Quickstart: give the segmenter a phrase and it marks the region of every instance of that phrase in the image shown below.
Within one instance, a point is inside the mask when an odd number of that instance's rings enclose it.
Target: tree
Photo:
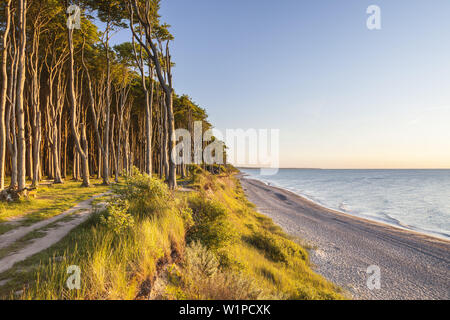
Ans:
[[[27,18],[27,0],[18,0],[19,6],[18,30],[19,34],[18,57],[18,73],[16,95],[17,95],[16,102],[16,114],[18,131],[17,138],[17,169],[18,188],[20,192],[26,188],[26,170],[25,163],[26,153],[25,130],[24,103],[24,91],[26,72],[26,46],[27,38],[26,34]]]
[[[76,97],[75,86],[74,57],[74,43],[73,38],[74,28],[67,28],[68,43],[69,51],[68,70],[69,68],[68,91],[69,102],[71,109],[71,125],[72,133],[75,143],[76,150],[81,159],[81,169],[83,182],[81,186],[90,187],[90,177],[88,153],[88,145],[86,135],[86,124],[81,122],[78,129],[77,123],[78,113],[77,115],[78,102]]]
[[[5,166],[6,144],[6,126],[5,122],[7,93],[8,85],[8,81],[7,62],[9,45],[10,45],[9,35],[11,27],[11,0],[7,0],[4,9],[6,21],[5,29],[3,34],[2,43],[2,58],[1,62],[2,82],[0,94],[0,191],[4,190],[5,182]]]
[[[159,8],[159,0],[149,0],[143,1],[138,4],[138,0],[128,0],[130,16],[130,25],[134,37],[146,51],[153,63],[155,67],[156,74],[160,84],[164,91],[165,95],[165,109],[167,117],[168,140],[169,170],[167,180],[170,188],[174,190],[177,186],[176,175],[176,165],[173,158],[173,153],[175,149],[175,130],[173,110],[173,89],[171,69],[172,65],[169,47],[169,42],[174,39],[167,30],[167,26],[159,26],[158,21],[155,21],[155,17]],[[145,44],[136,33],[134,29],[134,16],[136,16],[140,24],[144,28],[146,39]],[[157,44],[155,44],[153,38],[156,38],[158,44],[162,46],[162,42],[165,41],[165,56],[158,49]],[[162,63],[166,64],[164,69]]]
[[[124,16],[125,8],[122,1],[114,0],[87,0],[86,3],[92,10],[96,10],[98,14],[98,18],[103,22],[106,23],[106,27],[102,37],[102,42],[104,49],[106,58],[107,66],[106,91],[105,90],[106,101],[105,128],[102,151],[103,157],[103,180],[106,185],[110,184],[109,178],[110,174],[109,165],[110,128],[111,106],[111,53],[109,44],[110,42],[111,36],[115,29],[127,26],[121,21],[126,17]]]
[[[171,188],[176,188],[176,173],[186,176],[186,166],[175,166],[175,128],[187,127],[192,134],[194,121],[199,119],[208,125],[206,113],[187,96],[177,96],[173,90],[172,75],[173,64],[169,46],[173,39],[168,25],[160,23],[159,0],[79,0],[75,1],[43,0],[1,0],[0,8],[0,191],[4,189],[6,175],[11,177],[10,187],[3,192],[20,193],[26,188],[26,173],[32,180],[32,187],[38,187],[39,180],[46,177],[56,183],[61,183],[70,169],[75,180],[82,178],[84,186],[89,186],[92,174],[103,180],[108,185],[114,172],[116,182],[122,173],[130,174],[133,165],[150,175],[156,172],[167,181]],[[81,7],[81,30],[67,28],[66,8],[75,3]],[[127,18],[133,37],[127,42],[111,48],[110,40],[114,32],[124,27]],[[100,19],[107,27],[101,33],[95,23]],[[75,10],[67,14],[73,19]]]

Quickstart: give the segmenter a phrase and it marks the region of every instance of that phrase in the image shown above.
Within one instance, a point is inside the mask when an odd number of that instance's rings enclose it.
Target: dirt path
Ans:
[[[59,215],[34,224],[30,226],[22,227],[12,230],[0,236],[0,249],[9,247],[29,233],[35,231],[40,231],[44,228],[47,229],[41,231],[45,233],[45,236],[34,240],[29,244],[24,247],[0,260],[0,273],[9,269],[16,263],[24,260],[31,256],[48,248],[57,243],[76,227],[88,219],[88,217],[95,211],[91,203],[96,199],[110,193],[108,192],[93,197],[87,200],[83,201]]]

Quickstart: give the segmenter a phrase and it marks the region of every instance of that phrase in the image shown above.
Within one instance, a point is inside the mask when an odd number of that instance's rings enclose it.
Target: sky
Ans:
[[[162,0],[161,19],[172,26],[171,31],[175,37],[172,53],[176,66],[174,70],[174,86],[177,93],[190,95],[194,101],[207,110],[211,121],[219,130],[234,129],[280,129],[280,167],[295,168],[450,168],[450,0],[344,0],[279,0]],[[381,30],[368,30],[366,23],[369,16],[366,12],[369,5],[378,5],[381,10]],[[127,34],[123,32],[116,35],[116,42],[127,41]]]

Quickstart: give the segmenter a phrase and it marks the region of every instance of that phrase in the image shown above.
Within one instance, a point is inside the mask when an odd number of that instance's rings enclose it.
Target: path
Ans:
[[[29,226],[20,227],[10,231],[0,236],[0,249],[7,248],[15,243],[31,232],[36,231],[41,231],[45,233],[45,236],[32,240],[29,244],[15,252],[1,259],[0,260],[0,273],[9,269],[16,263],[24,260],[52,246],[61,240],[71,231],[76,227],[87,220],[91,214],[95,211],[92,205],[94,200],[110,193],[110,191],[81,202],[73,207],[54,217],[41,221]],[[70,216],[72,219],[64,219]]]

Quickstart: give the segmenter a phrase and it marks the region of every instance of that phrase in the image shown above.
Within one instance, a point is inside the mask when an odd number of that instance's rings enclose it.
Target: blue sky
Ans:
[[[373,0],[369,1],[361,0],[279,0],[163,0],[161,13],[164,21],[170,24],[175,38],[172,51],[176,66],[174,73],[175,88],[178,93],[187,93],[201,106],[206,108],[214,125],[219,129],[236,128],[281,129],[281,167],[365,168],[450,168],[450,0]],[[366,8],[373,3],[381,8],[382,30],[369,31],[366,26]],[[116,42],[126,41],[126,33],[116,35]]]

